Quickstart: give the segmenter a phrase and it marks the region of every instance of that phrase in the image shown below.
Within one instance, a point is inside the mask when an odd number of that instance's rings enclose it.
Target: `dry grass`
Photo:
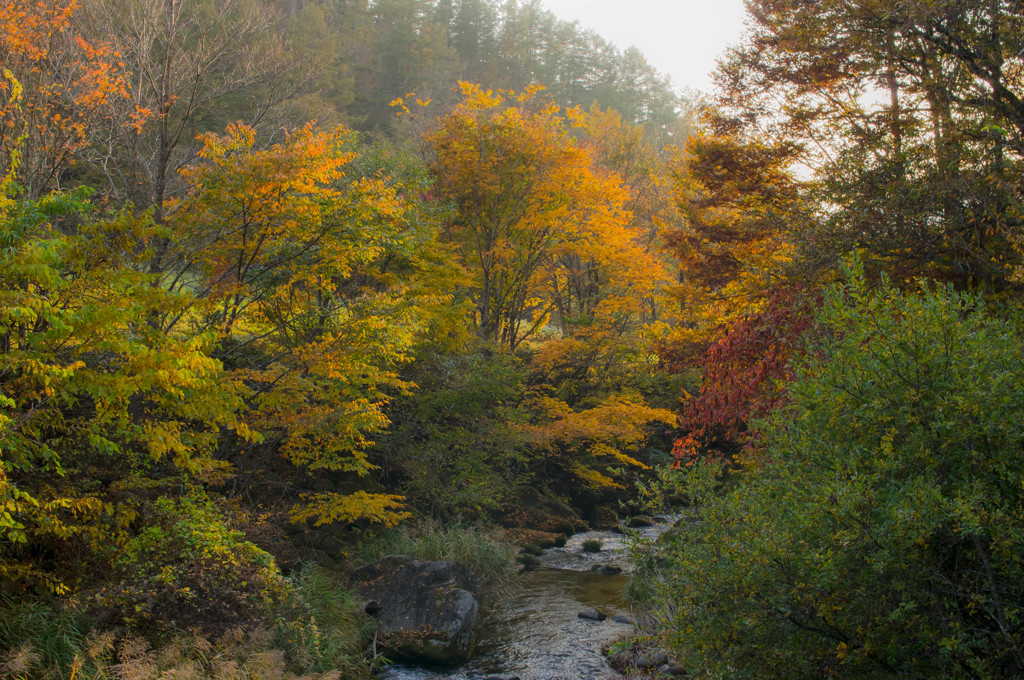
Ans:
[[[147,638],[116,631],[96,631],[87,610],[74,600],[49,603],[25,599],[0,597],[0,680],[342,680],[357,680],[371,677],[369,664],[363,655],[369,636],[359,602],[335,575],[309,565],[288,582],[288,598],[267,615],[274,623],[259,627],[230,627],[215,639],[184,631],[164,638],[156,649]]]

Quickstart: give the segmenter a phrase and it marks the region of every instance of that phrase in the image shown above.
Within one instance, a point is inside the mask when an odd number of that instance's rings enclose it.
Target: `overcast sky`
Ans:
[[[585,27],[592,29],[623,51],[633,44],[642,51],[653,66],[663,73],[670,75],[676,87],[707,91],[711,85],[709,74],[715,65],[715,59],[727,46],[737,43],[742,35],[744,12],[742,0],[543,0],[544,5],[562,19],[577,20]]]

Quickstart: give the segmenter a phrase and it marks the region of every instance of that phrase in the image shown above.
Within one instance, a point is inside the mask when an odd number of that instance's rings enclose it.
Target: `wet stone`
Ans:
[[[584,610],[578,613],[578,618],[599,622],[603,621],[607,618],[606,615],[596,610],[588,609],[589,610]]]
[[[668,661],[667,656],[662,652],[655,652],[648,654],[641,654],[636,657],[634,664],[638,668],[646,669],[666,665]]]
[[[616,623],[624,624],[629,625],[633,623],[630,618],[626,616],[622,615],[614,615],[611,620]]]
[[[596,565],[590,569],[595,573],[603,575],[616,575],[622,573],[622,568],[617,566],[603,565]]]

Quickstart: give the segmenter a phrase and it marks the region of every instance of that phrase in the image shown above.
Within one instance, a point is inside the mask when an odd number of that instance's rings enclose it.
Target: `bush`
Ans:
[[[145,633],[158,633],[176,630],[198,630],[208,636],[218,636],[233,628],[254,628],[267,621],[269,610],[279,601],[284,591],[281,575],[270,555],[244,539],[241,533],[227,528],[223,514],[204,496],[180,499],[161,498],[154,504],[149,526],[127,543],[119,563],[123,576],[118,583],[105,588],[98,597],[107,624],[125,624],[130,630]]]
[[[400,475],[403,480],[401,489],[411,505],[433,516],[474,520],[505,505],[519,485],[526,481],[529,459],[527,441],[518,425],[527,417],[519,406],[526,376],[525,367],[515,357],[491,351],[486,345],[466,347],[465,354],[448,354],[435,348],[423,352],[411,370],[411,379],[418,385],[415,394],[395,399],[387,412],[393,426],[377,437],[376,451],[385,470]]]
[[[602,545],[601,541],[597,540],[585,540],[582,545],[582,551],[589,553],[596,553],[602,551]]]
[[[684,472],[699,522],[686,522],[665,537],[658,565],[664,575],[657,598],[669,620],[665,640],[699,677],[764,678],[872,677],[929,678],[995,678],[1024,676],[1024,490],[1021,483],[1024,450],[1024,363],[1021,359],[1021,325],[986,316],[979,299],[947,290],[926,290],[921,295],[903,294],[885,285],[872,294],[856,281],[831,292],[819,319],[821,334],[789,386],[790,404],[754,429],[757,447],[739,484],[724,492],[718,487],[720,469],[706,464]]]

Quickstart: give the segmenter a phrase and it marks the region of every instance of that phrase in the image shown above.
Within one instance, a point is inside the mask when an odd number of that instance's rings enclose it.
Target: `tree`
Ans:
[[[791,144],[770,145],[721,133],[705,132],[692,137],[676,159],[675,176],[676,196],[685,220],[683,227],[666,235],[680,262],[680,281],[675,291],[681,305],[684,323],[676,328],[665,353],[677,365],[704,352],[722,331],[748,313],[759,311],[770,289],[781,286],[793,256],[792,235],[810,222],[800,185],[789,172],[795,151]]]
[[[322,131],[311,125],[289,134],[286,141],[258,150],[254,129],[235,124],[222,136],[208,135],[200,155],[203,162],[187,172],[189,193],[169,207],[168,222],[189,258],[176,273],[175,284],[197,299],[195,306],[160,322],[168,333],[215,333],[222,349],[214,355],[229,366],[231,379],[243,387],[246,400],[245,422],[264,437],[263,446],[224,451],[233,458],[268,454],[283,457],[299,468],[366,474],[372,467],[364,451],[372,442],[368,437],[389,424],[383,410],[392,396],[413,387],[399,377],[398,368],[411,359],[410,350],[448,296],[440,291],[450,288],[448,261],[412,192],[413,183],[401,184],[356,151],[354,135],[344,128]],[[392,524],[400,518],[395,495],[358,493],[353,495],[314,494],[293,509],[295,517],[325,523],[366,517]]]
[[[782,143],[799,144],[805,164],[818,172],[821,224],[801,238],[807,260],[828,266],[853,247],[864,247],[870,264],[902,279],[924,274],[957,281],[959,285],[1014,286],[1020,223],[1021,99],[1020,87],[1021,13],[1015,2],[908,3],[893,7],[874,2],[807,4],[773,0],[752,3],[753,29],[748,42],[723,63],[719,109],[727,126]]]
[[[615,178],[595,167],[587,153],[571,139],[556,107],[539,105],[533,89],[521,94],[485,91],[473,85],[463,84],[464,101],[427,137],[433,152],[432,166],[439,196],[456,204],[456,216],[446,225],[447,238],[456,245],[475,279],[473,294],[481,336],[514,349],[545,325],[558,302],[549,295],[550,288],[561,289],[557,278],[567,273],[563,258],[611,258],[612,250],[599,251],[605,238],[613,236],[617,245],[630,241],[622,235],[622,224],[628,220],[623,211],[624,191]]]
[[[187,483],[215,483],[223,480],[227,465],[215,457],[222,433],[231,431],[243,442],[259,439],[236,415],[243,403],[234,383],[226,378],[220,362],[210,356],[214,334],[164,335],[147,322],[155,314],[175,314],[189,305],[187,296],[154,287],[152,277],[138,272],[133,256],[140,244],[150,243],[157,231],[151,221],[123,214],[99,215],[87,201],[87,190],[72,194],[52,194],[35,201],[24,200],[4,206],[0,274],[0,437],[3,446],[0,473],[0,577],[19,586],[43,583],[59,593],[68,589],[67,577],[87,573],[89,560],[102,566],[129,537],[128,529],[137,512],[137,498],[130,493],[135,486],[162,488]]]
[[[669,621],[665,636],[696,677],[813,677],[990,678],[1016,676],[1022,671],[1022,531],[1017,519],[1024,508],[1020,482],[1022,416],[1020,319],[990,317],[981,298],[944,288],[926,288],[919,293],[901,293],[886,282],[871,291],[860,277],[829,290],[816,323],[821,327],[807,355],[795,362],[795,378],[787,386],[788,404],[773,411],[757,427],[756,458],[725,491],[718,488],[718,466],[697,466],[684,473],[699,522],[683,522],[660,555],[664,578],[658,601]]]
[[[242,0],[147,0],[126,4],[112,0],[86,0],[83,24],[92,35],[104,36],[115,45],[131,79],[131,107],[149,113],[146,124],[112,136],[106,149],[101,149],[94,162],[105,174],[109,190],[141,209],[152,207],[157,224],[164,220],[167,201],[176,195],[178,172],[194,160],[193,138],[242,118],[255,125],[275,104],[292,95],[297,85],[285,78],[291,68],[278,30],[282,19],[269,4]],[[158,248],[150,267],[162,272],[173,253],[169,243]]]
[[[77,1],[33,2],[11,0],[0,12],[0,61],[4,68],[0,85],[0,119],[4,127],[0,140],[0,168],[15,170],[19,185],[30,197],[37,198],[62,184],[73,163],[80,160],[89,146],[97,142],[94,136],[108,126],[107,119],[114,110],[126,112],[115,125],[134,130],[146,120],[146,110],[126,108],[130,92],[126,72],[114,47],[106,40],[86,40],[79,29],[80,6]]]
[[[794,365],[802,356],[815,331],[814,316],[819,302],[816,297],[798,289],[771,291],[760,309],[735,319],[722,336],[701,355],[696,365],[701,373],[700,390],[684,401],[679,425],[681,434],[674,443],[673,452],[677,465],[691,465],[703,458],[743,458],[738,449],[743,446],[747,454],[757,450],[756,441],[750,438],[748,424],[768,416],[786,404],[788,383],[794,376]]]
[[[361,31],[365,46],[356,56],[356,98],[349,110],[354,124],[365,130],[390,130],[395,122],[390,102],[411,92],[417,92],[424,98],[443,97],[456,80],[458,69],[457,56],[448,39],[447,24],[440,23],[432,9],[432,3],[425,0],[381,0],[372,4]]]
[[[525,428],[528,440],[536,450],[543,453],[541,466],[548,480],[557,472],[571,478],[573,487],[583,486],[585,491],[626,488],[622,483],[628,471],[647,470],[651,467],[641,460],[640,452],[647,441],[654,425],[671,426],[676,422],[676,416],[671,410],[649,407],[639,395],[613,394],[584,408],[573,409],[563,401],[540,393],[535,395],[531,407],[535,414],[535,422]]]

